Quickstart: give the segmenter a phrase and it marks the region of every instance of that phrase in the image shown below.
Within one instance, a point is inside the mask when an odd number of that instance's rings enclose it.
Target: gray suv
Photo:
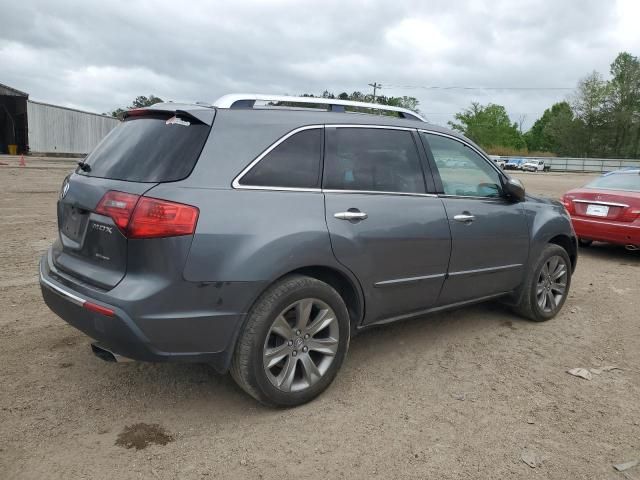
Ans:
[[[498,298],[532,321],[554,318],[566,300],[577,259],[576,237],[568,214],[559,202],[526,195],[520,182],[508,177],[472,142],[459,134],[424,122],[416,113],[399,108],[337,100],[257,95],[227,95],[212,105],[166,103],[128,112],[122,124],[111,132],[63,183],[57,206],[59,237],[40,262],[40,284],[46,305],[64,320],[96,340],[92,350],[102,359],[211,363],[220,373],[229,371],[242,389],[267,405],[290,406],[308,402],[329,386],[344,360],[352,336],[364,328]]]

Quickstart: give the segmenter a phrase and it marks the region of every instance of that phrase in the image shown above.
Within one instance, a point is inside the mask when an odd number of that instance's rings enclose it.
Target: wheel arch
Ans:
[[[350,324],[352,328],[352,335],[354,334],[357,326],[359,326],[364,315],[364,298],[361,290],[359,284],[356,284],[357,280],[351,278],[345,273],[335,268],[321,265],[312,265],[298,268],[288,272],[274,281],[275,282],[286,276],[294,274],[304,275],[325,282],[337,291],[344,301],[350,316]]]
[[[575,270],[577,261],[577,239],[578,238],[563,234],[559,234],[549,239],[548,243],[555,244],[563,248],[567,253],[571,262],[572,274]]]
[[[280,280],[290,275],[302,275],[314,278],[324,282],[333,287],[344,300],[350,317],[351,337],[355,334],[364,317],[365,309],[364,296],[360,285],[356,278],[335,267],[323,265],[309,265],[290,270],[265,283],[252,300],[246,311],[250,312],[253,306],[264,292]],[[236,348],[240,334],[248,318],[247,314],[243,321],[239,323],[234,333],[233,338],[225,352],[225,360],[219,370],[224,373],[228,370],[232,356]]]

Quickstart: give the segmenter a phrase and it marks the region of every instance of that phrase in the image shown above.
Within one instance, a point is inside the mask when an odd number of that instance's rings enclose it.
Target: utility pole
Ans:
[[[372,83],[367,84],[372,87],[373,87],[373,103],[376,103],[376,92],[378,88],[382,88],[382,85],[376,82]]]

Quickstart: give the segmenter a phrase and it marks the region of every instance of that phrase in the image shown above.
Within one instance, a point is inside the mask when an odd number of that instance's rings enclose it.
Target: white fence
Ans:
[[[550,167],[550,171],[565,172],[596,172],[601,173],[624,168],[640,168],[640,159],[608,159],[586,158],[548,157],[513,157],[501,156],[500,158],[508,162],[510,159],[522,159],[526,162],[531,160],[535,161],[539,160],[543,160],[546,167]]]

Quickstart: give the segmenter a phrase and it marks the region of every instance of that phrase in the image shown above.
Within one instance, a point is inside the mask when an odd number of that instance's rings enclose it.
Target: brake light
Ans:
[[[574,209],[574,205],[571,197],[566,196],[562,196],[561,202],[564,206],[568,213],[575,213]]]
[[[196,207],[154,198],[146,197],[142,197],[139,201],[136,207],[128,229],[128,238],[148,238],[167,237],[193,234],[197,223],[199,211]]]
[[[130,219],[136,205],[140,197],[137,195],[114,191],[108,191],[100,201],[96,209],[97,213],[110,217],[122,232],[126,234],[126,230]]]
[[[192,206],[160,199],[135,195],[116,191],[109,191],[103,196],[96,209],[96,213],[110,217],[126,237],[139,239],[146,238],[156,238],[189,235],[194,234],[199,214],[198,208]]]

